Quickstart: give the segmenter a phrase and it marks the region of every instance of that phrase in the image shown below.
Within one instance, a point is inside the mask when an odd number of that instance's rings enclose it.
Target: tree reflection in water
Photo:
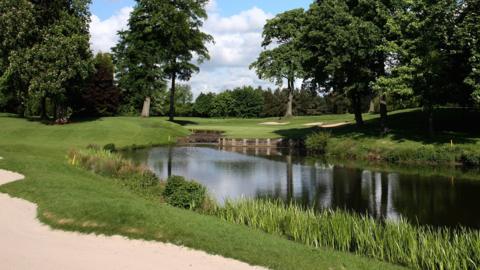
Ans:
[[[480,201],[480,181],[464,181],[458,179],[452,182],[448,177],[426,176],[421,174],[389,173],[375,170],[352,168],[339,164],[333,165],[319,161],[309,162],[302,156],[291,153],[283,153],[275,149],[248,149],[241,147],[226,149],[219,149],[199,147],[166,147],[138,151],[128,155],[137,160],[146,164],[161,178],[174,174],[197,180],[207,186],[211,194],[221,203],[226,199],[251,198],[276,198],[289,202],[293,201],[307,207],[313,207],[317,209],[338,208],[361,213],[367,213],[375,218],[395,220],[402,216],[413,222],[442,226],[455,226],[459,224],[480,229],[480,218],[477,207]]]

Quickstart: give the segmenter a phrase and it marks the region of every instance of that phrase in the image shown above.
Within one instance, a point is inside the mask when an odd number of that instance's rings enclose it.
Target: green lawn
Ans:
[[[384,137],[380,132],[378,115],[370,114],[364,114],[365,126],[359,129],[354,123],[354,116],[349,114],[300,117],[295,117],[287,119],[272,118],[260,119],[215,119],[193,118],[177,118],[176,122],[192,130],[219,130],[224,131],[226,137],[235,138],[304,138],[311,133],[321,131],[328,131],[333,135],[329,143],[329,152],[335,156],[368,160],[373,156],[377,155],[384,159],[390,158],[395,159],[412,160],[412,163],[428,163],[433,160],[439,164],[451,163],[454,155],[456,159],[464,149],[480,156],[480,125],[476,124],[480,121],[480,112],[449,108],[440,108],[435,111],[435,127],[437,131],[434,137],[428,136],[425,114],[419,109],[409,109],[389,113],[388,122],[389,132]],[[346,122],[351,123],[345,126],[334,128],[322,128],[305,126],[306,123],[317,123],[332,124]],[[271,126],[261,124],[267,122],[283,122],[289,124]],[[450,146],[458,147],[450,152]],[[421,148],[421,153],[415,154]]]
[[[327,249],[313,249],[291,241],[242,226],[228,223],[213,217],[205,216],[194,212],[173,208],[155,201],[144,199],[115,184],[113,180],[69,165],[66,159],[67,151],[73,147],[84,147],[89,144],[103,145],[109,143],[114,143],[121,148],[132,145],[153,145],[166,144],[175,137],[189,134],[186,129],[158,118],[145,119],[124,117],[106,118],[61,126],[50,126],[1,114],[0,119],[0,156],[5,157],[0,162],[0,168],[16,171],[25,175],[26,179],[0,187],[0,191],[35,202],[39,207],[38,217],[44,222],[56,228],[109,235],[119,234],[137,238],[175,243],[274,269],[401,269],[399,267],[346,253],[337,252]],[[259,126],[259,132],[266,136],[275,134],[275,130]],[[302,124],[298,121],[309,122],[324,118],[297,118],[294,125]],[[235,120],[239,123],[253,123],[243,125],[244,129],[261,120]],[[242,130],[233,122],[230,126],[231,130]],[[252,133],[251,129],[244,134]],[[221,122],[217,127],[221,129]]]

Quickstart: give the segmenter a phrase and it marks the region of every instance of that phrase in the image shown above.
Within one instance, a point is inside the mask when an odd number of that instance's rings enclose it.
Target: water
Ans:
[[[396,220],[401,216],[415,223],[451,227],[460,225],[472,228],[480,228],[480,181],[469,181],[456,178],[387,172],[355,168],[308,160],[302,157],[264,149],[248,150],[240,148],[228,151],[205,147],[172,147],[141,150],[126,154],[130,158],[148,165],[154,173],[163,179],[170,175],[179,175],[200,182],[206,186],[211,194],[221,203],[226,199],[251,198],[277,198],[287,201],[293,201],[316,209],[339,208],[360,213],[367,213],[375,218]]]

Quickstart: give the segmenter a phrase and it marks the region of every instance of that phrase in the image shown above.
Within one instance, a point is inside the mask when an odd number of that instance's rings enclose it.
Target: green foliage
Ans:
[[[340,95],[346,95],[350,100],[358,126],[363,124],[362,114],[362,98],[371,94],[371,82],[375,81],[377,74],[383,73],[384,65],[384,56],[380,51],[385,42],[383,36],[385,21],[388,13],[386,7],[379,1],[351,1],[325,0],[314,3],[307,12],[307,23],[302,40],[302,44],[307,52],[307,57],[303,60],[304,69],[308,77],[313,79],[313,84],[318,86],[325,92],[335,91]]]
[[[74,166],[78,166],[104,176],[115,178],[118,183],[139,194],[156,199],[160,199],[163,191],[163,186],[158,178],[146,167],[138,165],[129,160],[125,159],[110,149],[115,149],[114,143],[105,145],[103,150],[97,149],[97,147],[91,147],[85,150],[71,150],[68,154],[69,163]]]
[[[327,153],[327,148],[331,135],[329,132],[318,132],[307,136],[305,143],[306,148],[310,153],[315,154],[323,154]]]
[[[117,114],[119,110],[121,95],[119,88],[116,87],[114,83],[114,67],[111,54],[107,53],[98,53],[94,59],[95,72],[94,72],[86,89],[82,93],[80,98],[75,105],[81,116],[112,116]]]
[[[116,152],[116,148],[115,144],[111,143],[110,143],[108,144],[107,144],[103,146],[103,150],[111,152]]]
[[[203,204],[206,199],[206,188],[202,185],[196,182],[192,181],[188,181],[184,178],[179,176],[172,176],[167,179],[167,181],[163,195],[165,198],[166,202],[173,206],[181,208],[190,209],[194,210],[202,207]]]
[[[213,104],[215,99],[215,95],[214,93],[210,93],[204,94],[205,93],[200,93],[200,94],[195,101],[193,108],[194,114],[197,116],[203,117],[207,117],[211,116],[213,109]]]
[[[237,202],[227,202],[224,207],[216,209],[213,214],[229,222],[246,225],[272,234],[279,235],[298,242],[317,248],[326,247],[341,251],[351,252],[380,260],[408,266],[417,269],[477,269],[480,262],[480,232],[463,229],[437,229],[430,227],[414,226],[403,220],[381,222],[370,217],[338,211],[325,210],[318,213],[311,209],[305,210],[294,204],[285,205],[281,202],[260,200],[244,200]]]
[[[33,6],[25,1],[20,1],[5,14],[5,21],[2,20],[6,27],[4,46],[0,49],[2,57],[2,73],[1,84],[4,91],[15,91],[16,102],[26,104],[27,110],[34,111],[34,106],[39,105],[42,116],[46,117],[47,97],[56,109],[53,113],[57,120],[68,116],[68,107],[72,107],[72,96],[82,88],[86,80],[93,70],[89,41],[88,26],[90,15],[88,11],[89,0],[80,0],[74,2],[56,1],[34,2]],[[11,1],[3,2],[1,8],[7,8]],[[22,23],[16,21],[15,16],[24,20]],[[20,39],[12,42],[16,38]]]
[[[302,62],[305,57],[306,53],[300,44],[300,37],[306,22],[305,10],[301,9],[295,9],[277,15],[276,17],[267,21],[263,31],[263,40],[262,45],[265,49],[259,56],[257,60],[249,66],[251,69],[255,69],[260,79],[267,79],[276,83],[277,85],[282,86],[285,80],[287,81],[289,96],[287,100],[287,109],[286,116],[292,116],[292,103],[295,79],[304,77]],[[268,48],[273,44],[278,45],[273,48]]]

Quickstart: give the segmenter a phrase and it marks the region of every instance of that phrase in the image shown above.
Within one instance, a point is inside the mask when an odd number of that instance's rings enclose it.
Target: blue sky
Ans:
[[[254,70],[250,70],[249,66],[258,56],[262,50],[261,44],[263,27],[267,20],[281,12],[300,7],[307,8],[313,0],[211,0],[207,9],[209,17],[202,29],[214,37],[216,43],[207,45],[210,52],[211,60],[200,65],[200,73],[194,75],[189,82],[184,82],[191,85],[195,97],[201,92],[218,92],[246,85],[268,87],[272,88],[277,87],[271,82],[259,79]],[[91,45],[94,52],[108,52],[118,41],[118,31],[127,28],[128,17],[136,1],[130,0],[94,0],[91,7],[92,21],[90,25]]]
[[[218,12],[223,16],[232,16],[242,11],[247,10],[255,6],[267,12],[274,14],[291,9],[300,7],[307,8],[312,1],[313,0],[217,0],[217,4]],[[130,0],[93,0],[91,8],[91,13],[103,20],[109,18],[122,8],[128,6],[133,6],[136,1]]]

